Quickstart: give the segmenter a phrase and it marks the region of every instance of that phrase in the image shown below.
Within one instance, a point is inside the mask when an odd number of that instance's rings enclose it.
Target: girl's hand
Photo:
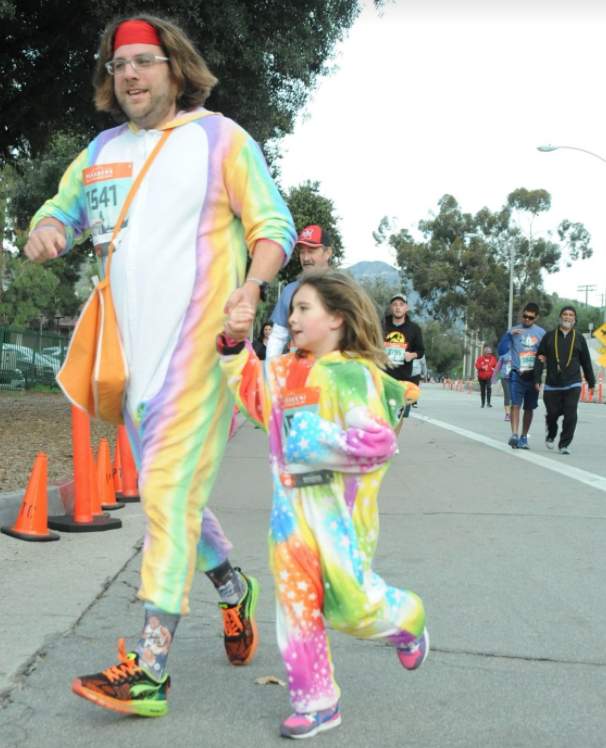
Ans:
[[[235,341],[239,342],[244,340],[249,337],[255,316],[255,307],[251,304],[245,301],[241,301],[230,311],[225,324],[225,331],[228,337]]]

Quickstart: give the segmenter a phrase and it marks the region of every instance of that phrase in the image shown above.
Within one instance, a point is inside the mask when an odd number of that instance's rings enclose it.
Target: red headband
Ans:
[[[114,42],[114,51],[123,45],[139,43],[156,45],[162,47],[162,43],[158,33],[155,28],[146,22],[138,20],[131,20],[123,23],[119,26],[116,32]]]

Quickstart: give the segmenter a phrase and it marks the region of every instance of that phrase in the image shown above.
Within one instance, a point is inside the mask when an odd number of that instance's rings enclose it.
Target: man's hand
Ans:
[[[36,229],[31,233],[27,243],[24,248],[25,255],[32,261],[38,263],[42,263],[48,260],[56,258],[58,254],[66,248],[67,240],[64,234],[64,229],[57,228],[50,224]]]
[[[405,351],[404,355],[405,357],[405,361],[407,362],[411,362],[409,361],[413,360],[413,355],[417,356],[411,352]]]
[[[253,307],[253,313],[256,308],[260,299],[260,288],[258,284],[253,281],[249,281],[244,283],[242,286],[234,290],[226,302],[226,307],[225,312],[229,313],[236,308],[239,304],[244,303]]]
[[[228,337],[235,341],[240,342],[249,337],[255,316],[255,305],[251,304],[246,301],[242,301],[231,309],[225,324],[225,332]]]
[[[535,390],[536,388],[537,392],[540,392],[541,388],[541,384],[540,383],[536,383],[535,386]]]
[[[510,332],[511,336],[512,335],[520,334],[526,331],[522,328],[514,328],[516,329],[512,329]]]

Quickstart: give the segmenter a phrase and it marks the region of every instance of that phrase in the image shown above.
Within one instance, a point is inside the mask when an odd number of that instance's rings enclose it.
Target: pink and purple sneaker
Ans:
[[[421,637],[416,644],[405,648],[398,648],[397,653],[401,663],[407,670],[413,671],[419,669],[425,661],[430,651],[430,645],[428,632],[425,628]]]
[[[310,738],[323,731],[329,730],[341,724],[341,717],[338,703],[334,706],[327,709],[309,713],[295,713],[285,720],[281,727],[280,732],[281,736],[288,738],[297,739]]]

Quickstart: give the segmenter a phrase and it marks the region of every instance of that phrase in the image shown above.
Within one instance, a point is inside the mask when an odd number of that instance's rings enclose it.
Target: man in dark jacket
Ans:
[[[405,294],[397,293],[390,299],[390,307],[392,314],[383,319],[383,336],[386,356],[397,366],[386,370],[388,374],[399,381],[413,381],[413,360],[422,358],[425,352],[421,328],[408,317],[409,308]],[[410,406],[406,406],[404,417],[408,417],[410,410]]]
[[[573,439],[577,421],[577,409],[582,385],[581,368],[591,391],[595,386],[595,378],[586,339],[574,329],[576,322],[576,310],[571,306],[564,306],[560,312],[559,327],[545,334],[539,345],[534,371],[535,387],[540,392],[543,369],[546,363],[547,371],[543,397],[546,410],[546,424],[547,430],[546,443],[547,449],[553,449],[558,427],[558,419],[563,415],[563,422],[558,446],[560,454],[570,455],[568,448]]]

